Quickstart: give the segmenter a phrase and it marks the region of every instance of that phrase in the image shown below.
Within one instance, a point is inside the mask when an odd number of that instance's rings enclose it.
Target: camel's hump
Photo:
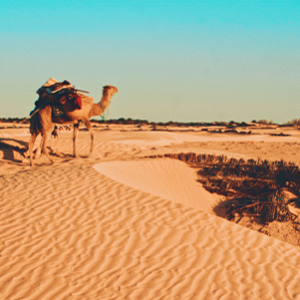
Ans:
[[[78,94],[81,98],[83,102],[86,102],[93,103],[94,99],[94,98],[81,93],[78,93]]]

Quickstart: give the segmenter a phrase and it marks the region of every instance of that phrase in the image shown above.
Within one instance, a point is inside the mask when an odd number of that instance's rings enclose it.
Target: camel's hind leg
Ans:
[[[34,162],[33,164],[33,149],[35,141],[37,136],[36,133],[32,133],[31,136],[28,147],[29,147],[30,164],[30,166],[33,166]]]
[[[53,164],[54,162],[50,156],[48,151],[46,147],[46,143],[48,138],[48,134],[49,133],[45,132],[42,134],[41,149],[44,154],[45,152],[45,154],[47,157],[51,162]]]

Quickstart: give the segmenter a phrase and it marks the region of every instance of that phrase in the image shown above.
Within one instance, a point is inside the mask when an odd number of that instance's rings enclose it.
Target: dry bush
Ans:
[[[295,126],[300,125],[300,119],[294,119],[292,120],[287,122],[282,125],[291,125]]]
[[[267,160],[258,159],[256,160],[252,159],[246,160],[214,155],[190,153],[176,153],[172,154],[159,155],[158,157],[167,157],[181,160],[189,164],[193,167],[197,169],[198,181],[202,184],[204,188],[210,192],[227,196],[226,204],[227,210],[226,218],[232,219],[235,213],[250,216],[259,216],[266,222],[270,222],[274,220],[281,222],[295,220],[296,216],[290,212],[288,206],[289,202],[284,200],[283,191],[289,191],[300,197],[300,170],[294,163],[286,162],[282,160],[271,162]]]

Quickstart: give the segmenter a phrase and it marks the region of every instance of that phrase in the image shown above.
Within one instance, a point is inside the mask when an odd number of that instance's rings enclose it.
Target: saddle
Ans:
[[[58,117],[64,115],[63,109],[62,105],[66,103],[66,101],[70,101],[73,108],[73,110],[82,108],[82,100],[80,96],[75,88],[69,81],[65,80],[63,82],[59,82],[51,77],[46,83],[37,90],[37,94],[39,95],[39,99],[35,103],[35,110],[43,107],[49,104],[52,106],[52,112],[53,116]]]

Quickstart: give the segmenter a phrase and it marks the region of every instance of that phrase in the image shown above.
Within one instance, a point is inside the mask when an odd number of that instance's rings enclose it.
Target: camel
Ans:
[[[80,121],[83,121],[91,136],[91,140],[90,155],[93,151],[94,147],[94,135],[90,120],[91,117],[103,115],[110,103],[112,96],[118,92],[117,88],[110,85],[103,86],[103,95],[101,101],[98,103],[93,103],[93,98],[80,93],[78,93],[82,101],[82,109],[74,109],[72,102],[62,98],[60,102],[64,113],[62,116],[56,117],[52,114],[52,106],[48,104],[39,110],[36,114],[32,115],[30,122],[30,129],[31,137],[29,143],[30,166],[33,166],[33,148],[37,135],[42,134],[41,147],[42,151],[53,164],[53,161],[49,155],[46,145],[47,139],[54,127],[54,124],[74,124],[73,139],[73,153],[74,157],[78,157],[76,146],[76,142]]]

